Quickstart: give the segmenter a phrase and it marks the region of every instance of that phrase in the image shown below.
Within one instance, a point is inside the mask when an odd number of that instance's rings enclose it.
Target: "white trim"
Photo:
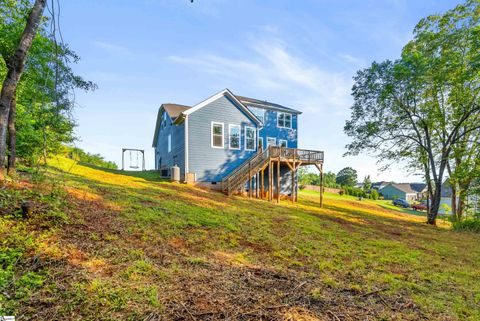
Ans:
[[[277,146],[277,139],[274,137],[268,137],[267,135],[267,140],[266,142],[267,146],[265,147],[272,146]],[[275,142],[274,145],[269,145],[269,142],[267,141],[271,140],[272,138]]]
[[[234,150],[240,150],[241,148],[241,125],[233,124],[229,124],[228,137],[228,148]],[[239,144],[238,148],[232,148],[231,145],[231,129],[233,128],[238,128],[239,132],[239,139],[238,144]]]
[[[261,139],[262,143],[262,149],[265,150],[266,146],[265,147],[263,136],[262,138],[259,134],[258,136],[258,131],[257,133],[257,148],[261,147],[260,146],[258,143]]]
[[[244,140],[245,150],[248,151],[254,151],[256,150],[257,140],[257,131],[255,127],[249,126],[244,126],[245,130],[245,135]],[[252,149],[247,148],[247,129],[253,129],[254,137],[254,148]]]
[[[288,148],[288,140],[283,139],[279,139],[278,142],[279,142],[278,145],[280,148],[282,144],[280,143],[285,142],[285,147]]]
[[[227,96],[239,105],[242,110],[259,126],[263,125],[262,124],[250,110],[228,89],[225,89],[220,92],[201,102],[191,108],[186,110],[181,114],[188,115],[202,108],[207,105],[223,96]]]
[[[277,128],[293,129],[293,115],[291,113],[285,112],[277,112]],[[280,114],[289,115],[290,115],[290,127],[283,126],[279,126],[279,118]],[[285,122],[285,117],[284,119],[284,124]]]
[[[184,159],[185,167],[185,179],[186,181],[186,177],[189,170],[189,163],[188,159],[189,155],[188,152],[189,145],[188,126],[188,116],[187,118],[186,116],[184,125],[185,135],[185,161]]]
[[[225,143],[224,141],[225,137],[224,126],[225,128],[224,123],[219,122],[215,122],[213,120],[211,123],[211,134],[210,132],[211,138],[211,147],[213,148],[220,149],[224,149],[225,147]],[[222,145],[221,147],[217,146],[214,146],[213,141],[213,129],[214,125],[221,125],[222,129]]]

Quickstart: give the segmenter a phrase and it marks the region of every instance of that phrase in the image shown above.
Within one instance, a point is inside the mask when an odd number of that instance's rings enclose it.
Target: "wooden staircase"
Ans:
[[[269,147],[260,151],[247,160],[234,170],[222,180],[222,191],[228,195],[241,191],[249,181],[249,191],[251,196],[252,179],[261,173],[261,178],[257,182],[257,186],[261,185],[263,194],[264,181],[263,183],[264,170],[269,166],[268,181],[269,199],[272,198],[273,181],[272,168],[272,162],[277,162],[277,194],[279,193],[280,163],[286,163],[291,169],[294,175],[299,166],[304,165],[316,165],[322,173],[324,154],[322,151],[317,151],[289,148],[274,146]],[[257,196],[258,198],[258,189]]]

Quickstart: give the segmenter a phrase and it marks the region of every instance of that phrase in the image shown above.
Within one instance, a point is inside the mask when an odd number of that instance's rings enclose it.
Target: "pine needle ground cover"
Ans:
[[[399,211],[380,202],[364,201],[326,194],[324,209],[318,208],[318,194],[302,191],[298,204],[282,201],[279,205],[259,200],[226,196],[219,193],[160,180],[155,172],[122,172],[79,164],[67,159],[60,158],[51,161],[46,177],[38,183],[28,177],[3,189],[0,216],[0,314],[15,315],[21,320],[330,320],[480,320],[480,235],[471,233],[452,231],[446,222],[436,228],[426,225],[424,217]],[[33,204],[34,210],[28,219],[19,218],[18,207],[26,198]]]

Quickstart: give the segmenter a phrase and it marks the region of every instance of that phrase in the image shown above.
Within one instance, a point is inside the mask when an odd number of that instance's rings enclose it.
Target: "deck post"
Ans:
[[[293,163],[293,169],[291,171],[291,180],[292,178],[291,187],[291,198],[293,204],[295,201],[295,172],[296,174],[295,165],[295,160]]]
[[[320,164],[320,206],[322,209],[323,205],[323,199],[324,183],[323,168],[323,164],[324,163]]]
[[[260,192],[261,193],[260,198],[263,199],[264,195],[264,169],[261,170],[261,175],[260,179],[261,183]]]
[[[277,163],[277,203],[281,202],[280,201],[280,158],[279,156]]]
[[[251,197],[252,195],[252,181],[251,168],[251,164],[249,161],[249,174],[248,178],[249,176],[248,183],[249,181],[248,186],[249,188],[248,193],[248,197]]]
[[[273,201],[273,168],[273,161],[270,161],[269,164],[269,201]]]

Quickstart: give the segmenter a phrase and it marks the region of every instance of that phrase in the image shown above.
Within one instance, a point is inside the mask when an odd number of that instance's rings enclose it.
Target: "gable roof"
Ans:
[[[387,185],[380,189],[381,190],[389,186],[391,186],[407,194],[417,194],[417,192],[411,188],[411,184],[409,183],[391,183]]]
[[[191,107],[184,105],[168,103],[161,105],[158,110],[155,129],[154,136],[152,144],[152,148],[156,146],[158,137],[158,133],[161,121],[162,111],[165,111],[173,121],[183,112]]]
[[[239,95],[235,96],[243,103],[249,105],[253,107],[263,108],[270,109],[287,112],[297,114],[301,114],[302,112],[285,106],[270,102],[259,100],[260,99],[251,98],[243,96],[237,96]]]
[[[162,105],[169,116],[174,120],[183,112],[191,108],[192,107],[188,106],[177,104],[167,103]]]
[[[425,183],[411,183],[410,185],[412,189],[418,193],[420,193],[424,191],[425,191],[425,190],[427,186],[427,184]]]
[[[259,120],[229,89],[225,89],[210,97],[190,108],[181,113],[181,117],[182,116],[187,116],[204,107],[207,105],[223,96],[230,98],[238,107],[240,109],[259,126],[263,125]],[[178,118],[184,118],[180,117]]]

